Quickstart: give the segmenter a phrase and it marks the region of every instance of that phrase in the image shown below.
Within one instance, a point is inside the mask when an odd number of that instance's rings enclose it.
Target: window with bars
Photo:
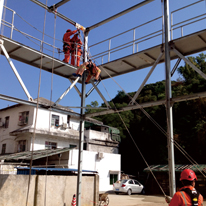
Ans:
[[[20,112],[19,115],[19,120],[18,125],[21,125],[19,126],[24,125],[28,124],[29,112],[30,111],[23,111],[25,112]]]
[[[59,125],[59,116],[57,115],[53,115],[52,113],[51,126],[55,126],[58,127]]]

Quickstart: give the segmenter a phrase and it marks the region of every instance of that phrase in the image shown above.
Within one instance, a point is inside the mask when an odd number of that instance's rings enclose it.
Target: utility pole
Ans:
[[[164,5],[164,36],[165,62],[166,83],[165,87],[166,93],[166,105],[167,131],[167,135],[168,155],[169,175],[169,182],[170,196],[174,195],[176,191],[175,174],[174,152],[174,148],[173,129],[173,120],[172,107],[171,100],[172,96],[171,81],[170,61],[170,48],[169,43],[170,39],[169,32],[169,0],[162,0],[162,1]]]

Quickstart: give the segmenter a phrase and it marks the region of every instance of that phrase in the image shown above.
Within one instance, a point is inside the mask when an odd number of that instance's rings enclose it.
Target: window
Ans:
[[[74,148],[78,146],[76,145],[74,145],[70,144],[70,148]]]
[[[110,174],[110,185],[111,185],[117,181],[118,179],[118,174]]]
[[[30,111],[26,111],[24,112],[20,112],[19,115],[19,120],[18,125],[24,125],[28,124],[29,112]]]
[[[2,144],[2,150],[1,154],[5,154],[6,152],[6,144]]]
[[[130,184],[134,184],[134,183],[131,179],[128,183]]]
[[[26,151],[26,140],[20,140],[22,141],[18,141],[18,147],[17,151],[20,152]]]
[[[9,126],[9,116],[5,117],[5,128],[8,128]]]
[[[53,142],[48,142],[47,140],[45,143],[45,149],[56,149],[57,147],[57,143]]]
[[[136,185],[140,185],[140,183],[138,181],[134,180],[134,181]]]
[[[2,121],[2,118],[0,118],[0,127],[3,127],[4,125]]]
[[[55,115],[52,115],[51,125],[54,126],[58,127],[59,125],[59,116]]]

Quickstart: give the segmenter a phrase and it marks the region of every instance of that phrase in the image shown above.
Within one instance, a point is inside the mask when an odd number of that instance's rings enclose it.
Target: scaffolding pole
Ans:
[[[82,179],[82,175],[83,157],[83,150],[84,132],[84,127],[85,119],[84,121],[85,109],[85,92],[86,88],[85,84],[86,76],[86,72],[84,72],[82,76],[82,86],[81,103],[81,112],[80,116],[81,116],[80,126],[80,130],[79,147],[78,164],[78,168],[77,185],[77,206],[81,206],[81,195]],[[84,57],[83,62],[86,62],[87,60],[88,42],[88,33],[86,32],[84,36],[84,46],[85,44],[84,51]]]
[[[165,49],[165,63],[166,83],[165,87],[166,93],[166,108],[167,128],[167,135],[168,155],[169,175],[169,184],[170,196],[174,195],[176,191],[175,174],[174,152],[174,148],[173,131],[173,122],[172,105],[171,101],[172,95],[171,84],[171,80],[170,61],[170,48],[169,43],[170,39],[169,32],[169,0],[162,0],[164,8],[164,37],[165,43],[164,41]]]

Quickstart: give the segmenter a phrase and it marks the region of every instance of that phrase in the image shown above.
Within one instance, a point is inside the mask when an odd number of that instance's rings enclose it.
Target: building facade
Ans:
[[[78,169],[78,163],[79,134],[80,122],[74,114],[68,115],[60,111],[51,111],[48,106],[50,101],[40,97],[40,103],[45,105],[45,108],[39,107],[37,113],[37,119],[35,118],[37,108],[32,106],[20,104],[14,105],[0,110],[0,154],[3,155],[21,152],[28,151],[37,150],[51,149],[71,147],[76,149],[71,150],[69,153],[66,167],[73,169]],[[118,147],[120,139],[117,129],[102,124],[103,123],[93,119],[87,119],[85,124],[83,160],[83,170],[93,170],[98,172],[100,180],[100,191],[106,191],[112,189],[113,182],[120,178],[121,164],[121,156],[117,153],[119,153]]]

